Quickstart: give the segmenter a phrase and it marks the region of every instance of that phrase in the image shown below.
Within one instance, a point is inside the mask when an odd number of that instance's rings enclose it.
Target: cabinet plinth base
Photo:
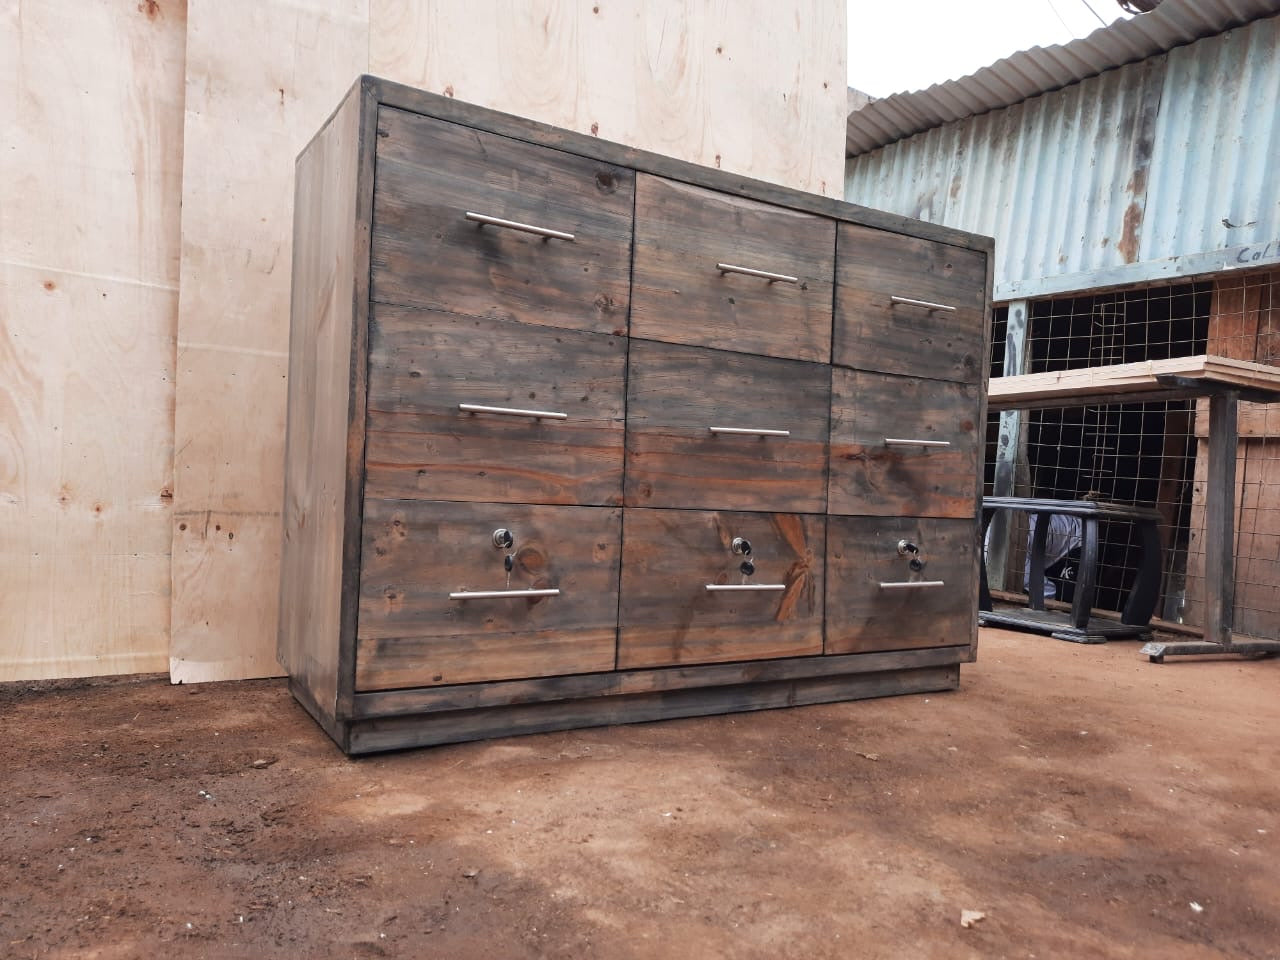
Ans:
[[[327,722],[321,724],[348,754],[358,754],[580,728],[742,712],[956,689],[959,685],[959,662],[946,665],[702,687],[544,701]],[[316,706],[290,684],[295,695],[313,715]]]

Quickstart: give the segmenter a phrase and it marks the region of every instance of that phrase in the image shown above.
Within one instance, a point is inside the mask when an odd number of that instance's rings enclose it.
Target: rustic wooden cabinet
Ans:
[[[516,733],[949,689],[975,652],[981,438],[990,240],[671,160],[364,77],[298,158],[279,654],[294,694],[346,752],[358,753]]]

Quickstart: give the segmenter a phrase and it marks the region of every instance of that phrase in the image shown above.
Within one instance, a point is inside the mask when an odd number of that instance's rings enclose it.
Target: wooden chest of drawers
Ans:
[[[357,753],[518,733],[955,688],[976,643],[980,426],[984,423],[989,240],[663,158],[363,77],[298,159],[279,655],[294,694],[346,752]]]

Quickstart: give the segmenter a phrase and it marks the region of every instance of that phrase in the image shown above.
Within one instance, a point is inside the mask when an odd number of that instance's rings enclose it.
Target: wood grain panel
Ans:
[[[367,500],[365,509],[356,676],[357,689],[365,690],[458,683],[608,670],[614,667],[616,649],[620,513],[616,508]],[[561,596],[528,599],[450,600],[450,591],[560,588]],[[496,528],[508,528],[516,539],[511,551],[495,548],[491,535]],[[502,561],[509,552],[514,558],[509,581]]]
[[[374,214],[372,296],[377,301],[435,308],[465,315],[492,317],[622,336],[627,330],[634,173],[623,168],[386,107],[380,110],[376,193]],[[482,226],[465,218],[467,211],[572,234],[573,240],[547,238],[499,226]]]
[[[986,253],[842,223],[838,233],[837,280],[833,342],[833,362],[849,367],[937,379],[977,383],[984,374],[986,278]],[[892,302],[894,296],[956,307],[951,312]]]
[[[977,625],[977,589],[975,553],[977,521],[927,519],[832,516],[828,522],[827,553],[830,588],[826,600],[827,653],[854,653],[948,646],[964,646],[975,642]],[[909,569],[907,556],[899,555],[898,542],[904,539],[916,545],[926,565],[917,575]],[[942,581],[945,586],[909,589],[884,589],[879,584],[914,581]]]
[[[263,0],[189,0],[182,195],[182,251],[175,422],[175,515],[191,529],[195,518],[214,517],[238,532],[235,542],[202,544],[174,531],[174,583],[170,672],[175,683],[278,675],[283,672],[276,660],[284,490],[286,383],[288,361],[295,159],[368,65],[368,5],[358,0],[322,4]],[[325,322],[347,322],[341,312]]]
[[[632,335],[655,340],[812,361],[830,361],[835,222],[830,220],[640,173],[637,177],[632,316]],[[797,278],[795,284],[718,270],[720,262]]]
[[[820,513],[825,509],[830,380],[830,367],[817,364],[636,340],[631,343],[628,379],[626,504],[630,506],[754,510]],[[789,429],[789,437],[712,434],[711,427]]]
[[[370,334],[367,458],[367,496],[461,501],[615,505],[621,501],[626,340],[612,336],[375,304]],[[459,411],[459,403],[567,413],[568,420],[542,419]]]
[[[832,514],[891,515],[968,518],[975,516],[977,475],[979,468],[977,428],[980,398],[978,385],[936,381],[836,368],[832,377],[831,450],[829,506]],[[887,439],[944,442],[951,445],[943,448],[886,443]]]
[[[801,515],[630,509],[625,512],[618,668],[754,660],[822,653],[825,518]],[[706,584],[736,584],[745,582],[785,584],[783,591],[716,593],[706,591]],[[751,542],[755,573],[746,578],[739,570],[744,557],[733,554],[730,544],[739,536]]]
[[[350,688],[350,670],[341,669],[342,637],[350,643],[351,628],[344,629],[343,606],[353,604],[354,583],[348,568],[359,533],[349,529],[359,520],[359,480],[361,436],[364,422],[361,385],[365,374],[362,327],[367,302],[368,224],[368,171],[361,171],[362,95],[358,88],[350,92],[334,116],[298,159],[295,182],[293,270],[281,567],[277,655],[296,683],[305,684],[315,705],[330,717],[336,715],[341,687]]]
[[[0,682],[157,671],[167,668],[170,596],[169,565],[173,491],[173,339],[177,321],[186,12],[182,2],[141,5],[48,1],[0,4],[0,345]]]

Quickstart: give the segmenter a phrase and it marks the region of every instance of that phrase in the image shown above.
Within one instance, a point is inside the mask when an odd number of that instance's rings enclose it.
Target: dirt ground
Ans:
[[[0,957],[33,957],[782,958],[1280,957],[1280,660],[1146,662],[1133,643],[1084,646],[988,629],[956,692],[507,739],[350,760],[343,756],[274,680],[182,688],[158,678],[1,686]],[[962,909],[985,914],[972,928],[961,927]]]

